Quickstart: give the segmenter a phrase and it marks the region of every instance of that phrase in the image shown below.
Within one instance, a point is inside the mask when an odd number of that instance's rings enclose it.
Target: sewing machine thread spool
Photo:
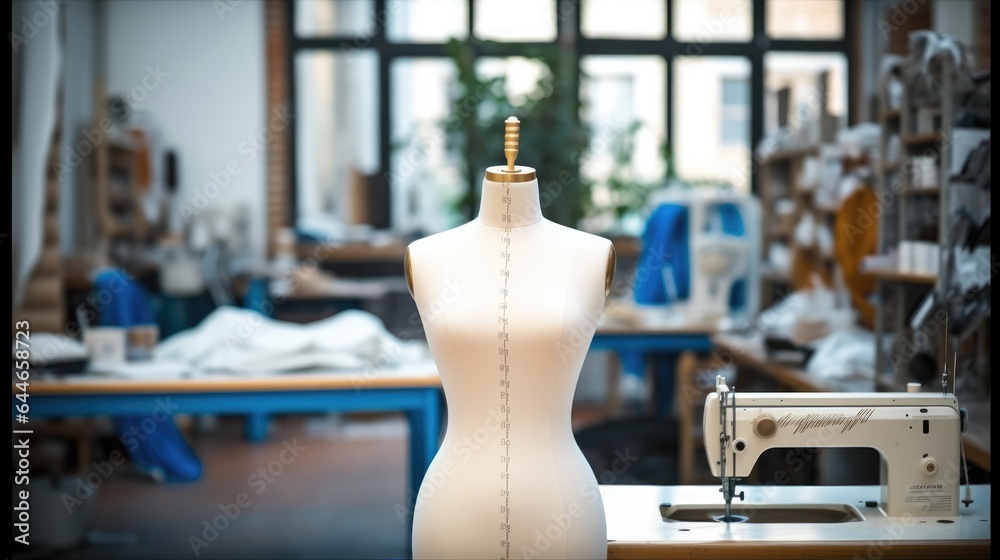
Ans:
[[[920,393],[922,386],[919,382],[908,382],[907,385],[907,392],[914,393]]]

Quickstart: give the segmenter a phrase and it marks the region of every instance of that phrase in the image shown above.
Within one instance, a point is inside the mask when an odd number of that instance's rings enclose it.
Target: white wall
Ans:
[[[81,131],[92,128],[94,103],[93,92],[93,77],[96,71],[95,2],[72,2],[65,5],[65,56],[63,70],[63,90],[62,111],[63,127],[61,154],[67,154],[85,138]],[[88,165],[74,166],[66,165],[60,179],[60,194],[59,213],[60,229],[59,244],[61,253],[70,254],[89,246],[89,237],[83,224],[87,221],[82,209],[86,203],[86,191],[90,186],[87,176],[90,170]]]
[[[977,11],[973,0],[937,0],[932,10],[932,22],[935,31],[954,37],[970,48],[974,46],[973,42],[976,25],[975,19]]]
[[[247,141],[259,137],[267,125],[265,110],[265,28],[262,2],[237,2],[231,11],[220,14],[217,10],[223,2],[132,1],[118,0],[107,3],[104,68],[107,74],[107,94],[127,94],[138,87],[134,110],[145,112],[158,129],[164,146],[176,150],[179,162],[179,181],[175,210],[184,205],[195,209],[202,201],[196,194],[206,195],[209,210],[244,208],[249,222],[250,244],[257,254],[264,254],[266,222],[265,150],[247,150]],[[240,168],[225,188],[211,187],[213,173],[220,177],[234,161]],[[151,69],[162,74],[149,79]]]

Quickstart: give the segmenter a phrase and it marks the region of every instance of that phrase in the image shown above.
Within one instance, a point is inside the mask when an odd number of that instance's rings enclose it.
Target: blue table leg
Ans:
[[[655,407],[656,415],[662,418],[672,417],[673,413],[675,393],[675,372],[676,364],[679,358],[679,353],[656,353],[652,356],[655,387]]]
[[[409,422],[410,430],[409,444],[410,460],[409,484],[412,491],[409,495],[416,496],[423,478],[429,467],[438,449],[441,430],[441,419],[442,411],[440,389],[434,388],[429,388],[424,390],[422,395],[423,405],[421,409],[408,411],[406,415]]]
[[[245,438],[252,443],[258,443],[262,442],[266,439],[268,430],[269,415],[261,413],[254,413],[246,415],[244,428]]]

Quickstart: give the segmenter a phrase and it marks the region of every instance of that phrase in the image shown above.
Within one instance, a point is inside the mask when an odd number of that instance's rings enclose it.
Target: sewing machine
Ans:
[[[898,392],[890,393],[747,393],[736,396],[720,375],[716,382],[716,391],[706,397],[703,425],[706,451],[712,474],[721,478],[726,512],[717,521],[746,521],[745,517],[733,514],[731,508],[734,497],[743,500],[743,492],[736,493],[736,481],[748,476],[763,451],[774,448],[872,447],[881,454],[881,491],[878,506],[887,517],[955,517],[959,515],[959,489],[964,463],[961,453],[961,434],[966,431],[968,419],[953,393]],[[972,501],[967,484],[964,502],[967,507]]]

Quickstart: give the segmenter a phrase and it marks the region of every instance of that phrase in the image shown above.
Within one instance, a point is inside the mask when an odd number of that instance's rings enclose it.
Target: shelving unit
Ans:
[[[787,248],[790,259],[794,258],[797,249],[795,245],[793,231],[795,225],[807,210],[806,199],[811,195],[798,184],[804,160],[818,153],[817,145],[799,148],[780,150],[769,154],[761,163],[759,168],[762,217],[762,255],[768,255],[772,244],[781,244]],[[788,270],[776,270],[768,268],[761,273],[761,308],[767,308],[775,302],[775,293],[783,289],[794,289],[791,262]],[[793,205],[793,212],[785,214],[778,212],[777,205],[783,200],[789,200]]]
[[[883,90],[879,94],[879,122],[881,133],[879,145],[880,163],[876,170],[876,182],[880,200],[885,201],[879,226],[878,253],[883,256],[898,247],[901,241],[913,239],[913,221],[909,212],[911,203],[946,200],[941,196],[942,186],[947,189],[947,168],[943,165],[948,144],[940,141],[943,131],[950,130],[953,113],[950,106],[941,112],[942,130],[916,133],[913,129],[913,114],[915,110],[911,102],[908,83],[901,78],[904,84],[900,108],[891,108]],[[918,274],[899,268],[895,269],[882,268],[869,271],[876,281],[875,330],[875,390],[904,390],[908,377],[903,364],[889,360],[888,351],[893,345],[888,338],[903,336],[905,322],[910,309],[931,290],[946,285],[946,278],[939,278],[939,274]],[[911,185],[911,176],[907,173],[909,157],[940,146],[938,163],[941,174],[937,189],[923,189],[918,193]],[[899,160],[890,160],[889,147],[893,136],[899,136]],[[942,240],[946,230],[943,222],[947,217],[947,210],[939,207],[938,242]],[[942,92],[942,99],[950,99],[950,68],[946,73],[949,82]],[[924,200],[915,200],[918,195]],[[939,265],[939,272],[945,269]]]
[[[903,92],[900,109],[890,107],[884,92],[880,93],[880,165],[876,167],[877,185],[881,201],[887,201],[879,225],[878,251],[886,256],[905,240],[935,241],[940,247],[937,273],[914,272],[901,267],[894,269],[874,269],[868,272],[877,280],[876,331],[875,390],[905,390],[909,377],[906,360],[889,360],[887,349],[894,346],[888,339],[906,335],[905,324],[915,306],[933,289],[943,296],[949,283],[947,240],[950,210],[950,175],[953,147],[951,142],[954,120],[954,85],[950,59],[944,58],[940,99],[940,128],[931,131],[917,130],[915,124],[917,109],[912,98],[911,86],[903,78]],[[913,186],[913,178],[908,172],[910,159],[917,156],[934,156],[938,167],[938,176],[935,186]],[[942,326],[934,343],[938,372],[944,369],[946,337]],[[899,160],[890,161],[889,146],[893,135],[899,136]],[[919,220],[919,212],[937,214],[934,223]]]
[[[147,224],[132,184],[135,171],[136,148],[126,140],[115,138],[104,142],[98,149],[98,163],[96,180],[100,230],[102,234],[112,240],[124,239],[138,241],[147,234]]]
[[[105,138],[93,145],[94,155],[94,164],[91,171],[94,207],[97,229],[102,239],[100,259],[110,265],[130,267],[151,253],[154,238],[160,233],[148,220],[143,206],[140,180],[151,173],[147,166],[139,163],[143,158],[145,146],[126,129],[122,123],[118,123],[105,132]],[[95,87],[95,130],[102,123],[109,121],[105,90],[100,80]]]
[[[832,236],[836,235],[835,223],[839,212],[839,205],[825,200],[818,195],[821,186],[802,184],[802,173],[808,159],[817,157],[821,175],[826,172],[826,166],[835,160],[844,174],[860,166],[869,166],[868,156],[854,157],[840,154],[837,147],[811,146],[772,153],[761,162],[759,170],[763,220],[762,251],[766,256],[772,243],[783,244],[788,250],[791,262],[788,270],[766,269],[762,274],[762,307],[773,305],[776,289],[783,287],[787,289],[810,289],[814,275],[819,275],[828,286],[833,284],[837,266],[834,255],[825,253],[817,246],[801,247],[794,238],[794,227],[809,214],[818,228],[825,228]],[[775,208],[780,200],[789,200],[794,211],[783,215]]]

